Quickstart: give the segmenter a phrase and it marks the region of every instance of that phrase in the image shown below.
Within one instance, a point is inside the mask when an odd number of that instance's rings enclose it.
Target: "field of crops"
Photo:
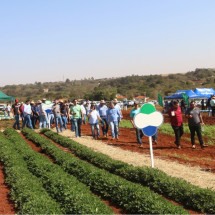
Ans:
[[[63,137],[49,130],[43,130],[41,135],[31,130],[24,129],[21,135],[12,129],[7,129],[2,133],[0,133],[0,156],[2,165],[3,165],[7,184],[10,189],[10,197],[14,205],[15,213],[36,214],[109,214],[117,213],[130,214],[179,214],[198,213],[202,212],[211,214],[215,213],[215,192],[211,190],[197,187],[181,179],[171,177],[159,170],[145,167],[135,167],[122,162],[114,160],[103,154],[94,151],[66,137]]]

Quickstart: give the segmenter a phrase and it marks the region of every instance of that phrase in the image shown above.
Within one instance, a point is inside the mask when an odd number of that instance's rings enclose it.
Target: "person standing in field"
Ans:
[[[130,120],[132,124],[136,131],[136,137],[137,141],[140,145],[140,147],[144,146],[141,144],[143,144],[142,142],[142,138],[144,135],[143,131],[141,130],[143,129],[140,129],[136,128],[136,127],[133,120],[135,115],[139,113],[140,112],[139,103],[140,102],[135,101],[134,104],[134,106],[130,112],[130,118],[131,118]],[[157,141],[158,134],[157,132],[152,136],[152,140],[154,144],[155,144],[159,143]]]
[[[54,115],[54,119],[56,127],[57,133],[62,132],[63,130],[63,124],[61,116],[60,105],[58,101],[59,100],[55,100],[54,104],[52,108],[53,113]],[[60,129],[58,125],[58,124],[60,124]]]
[[[61,99],[59,102],[60,104],[61,116],[63,124],[64,129],[66,130],[67,129],[67,125],[68,121],[67,122],[69,111],[69,109],[67,105],[67,101],[64,101],[64,103]]]
[[[8,117],[10,117],[11,107],[9,103],[7,103],[6,109],[5,109]]]
[[[107,120],[110,126],[111,130],[112,140],[116,138],[117,140],[119,139],[118,135],[119,127],[118,120],[119,122],[121,118],[120,118],[121,116],[118,108],[115,108],[115,106],[113,102],[110,102],[110,105],[108,110],[107,111]]]
[[[32,112],[31,119],[33,128],[35,129],[36,127],[35,128],[38,119],[39,119],[37,108],[37,104],[34,104],[36,103],[32,100],[30,103]]]
[[[108,129],[109,125],[108,127],[107,116],[107,112],[108,108],[105,104],[105,101],[103,100],[101,100],[100,103],[97,108],[100,116],[102,120],[102,128],[103,136],[107,137]]]
[[[187,110],[185,114],[185,115],[188,120],[188,124],[191,135],[191,140],[192,148],[194,149],[196,148],[195,143],[195,133],[197,133],[198,138],[201,148],[207,147],[209,145],[204,144],[202,137],[201,128],[204,124],[201,113],[199,108],[197,107],[196,106],[194,101],[193,100],[190,104],[190,106]]]
[[[25,126],[26,124],[29,128],[33,129],[32,123],[31,120],[32,111],[31,109],[30,100],[27,100],[25,104],[24,105],[23,113],[24,119],[22,126],[22,130]]]
[[[24,103],[22,101],[19,107],[20,116],[22,120],[23,123],[24,120],[24,113],[23,115],[24,109]]]
[[[16,129],[20,130],[20,124],[19,119],[20,113],[19,108],[18,99],[15,99],[15,102],[12,106],[12,110],[15,120],[14,125],[13,123],[13,128]]]
[[[210,106],[212,111],[212,116],[215,116],[215,98],[214,94],[211,98],[210,102]]]
[[[98,139],[100,136],[99,120],[102,121],[102,119],[100,117],[99,113],[96,109],[96,107],[93,103],[91,106],[90,114],[89,112],[88,117],[89,120],[88,120],[91,127],[92,135],[92,136],[94,139]]]
[[[123,117],[120,105],[119,104],[117,99],[115,97],[114,101],[113,99],[114,107],[119,110],[120,115],[117,120],[118,120],[118,130],[119,128],[120,122]],[[118,131],[118,135],[120,135],[119,129]]]
[[[39,100],[37,102],[37,107],[39,118],[39,129],[44,128],[48,127],[47,126],[47,115],[42,102],[43,101]]]
[[[135,115],[138,113],[139,113],[140,110],[138,102],[135,101],[134,104],[134,108],[132,108],[132,110],[130,112],[130,116],[131,120],[130,120],[132,124],[136,131],[136,138],[139,145],[140,143],[140,147],[142,147],[142,138],[144,135],[142,131],[142,129],[140,129],[136,128],[136,127],[133,120]]]
[[[181,142],[180,144],[181,137],[183,134],[184,133],[183,128],[183,123],[182,112],[180,107],[178,101],[173,101],[173,106],[170,108],[168,113],[170,118],[171,125],[175,135],[175,143],[178,149],[182,148],[181,147]]]
[[[83,117],[81,107],[78,103],[77,99],[74,99],[73,102],[74,105],[70,107],[70,115],[72,115],[72,122],[74,126],[75,132],[75,136],[78,137],[76,138],[81,137],[81,129],[82,119]]]
[[[85,109],[86,101],[82,101],[81,106],[80,104],[82,112],[83,119],[82,123],[83,121],[83,124],[86,124],[86,118],[87,120],[86,116],[87,117],[86,107]]]

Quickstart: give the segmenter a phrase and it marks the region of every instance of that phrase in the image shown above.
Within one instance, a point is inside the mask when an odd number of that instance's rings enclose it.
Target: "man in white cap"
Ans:
[[[101,100],[100,103],[97,108],[98,111],[101,119],[102,119],[102,128],[103,136],[107,137],[108,129],[109,125],[108,127],[107,117],[107,113],[108,107],[105,105],[105,101],[103,100]]]

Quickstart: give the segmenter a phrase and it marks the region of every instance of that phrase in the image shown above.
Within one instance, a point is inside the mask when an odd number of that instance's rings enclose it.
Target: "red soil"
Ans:
[[[158,132],[158,144],[153,144],[154,157],[158,157],[164,159],[178,161],[179,163],[188,164],[192,166],[197,166],[201,167],[203,171],[209,171],[215,173],[215,146],[209,146],[203,149],[202,150],[200,146],[196,135],[196,149],[191,149],[190,137],[189,133],[182,136],[181,143],[182,149],[177,149],[174,143],[174,132],[172,132],[172,136],[164,134]],[[136,138],[135,129],[124,128],[120,128],[120,133],[119,140],[111,140],[111,136],[105,137],[101,136],[101,140],[107,144],[111,144],[112,146],[119,147],[122,149],[145,154],[150,155],[149,146],[149,137],[143,137],[143,147],[140,148],[137,143]],[[82,125],[82,132],[83,134],[91,136],[91,131],[89,125]],[[215,117],[211,117],[203,116],[205,124],[215,124]],[[129,119],[129,111],[123,113],[124,119]],[[168,117],[165,115],[165,121],[168,122]],[[110,135],[110,130],[108,134]]]
[[[3,170],[3,166],[0,162],[0,203],[1,201],[0,206],[0,214],[15,214],[15,210],[12,202],[10,201],[9,196],[9,190],[8,186],[5,183],[5,179]]]

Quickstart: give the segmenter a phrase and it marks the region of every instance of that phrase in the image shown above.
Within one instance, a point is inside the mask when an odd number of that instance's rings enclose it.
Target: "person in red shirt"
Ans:
[[[174,131],[175,135],[175,142],[174,142],[177,146],[178,149],[182,148],[181,147],[180,141],[181,137],[183,134],[184,133],[183,128],[183,121],[181,107],[179,105],[178,101],[173,101],[173,105],[170,109],[168,113],[170,118],[171,125]]]

